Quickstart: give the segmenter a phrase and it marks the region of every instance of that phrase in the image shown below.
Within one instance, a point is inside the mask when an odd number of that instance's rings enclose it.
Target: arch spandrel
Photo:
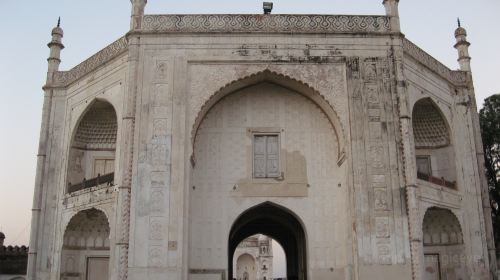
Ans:
[[[202,104],[197,113],[192,126],[190,135],[192,148],[194,152],[194,146],[198,130],[203,120],[212,107],[221,99],[230,94],[250,86],[265,82],[271,83],[288,89],[298,93],[309,99],[323,111],[332,125],[338,143],[337,158],[337,162],[340,167],[346,156],[346,138],[345,131],[339,116],[333,105],[328,100],[324,95],[312,87],[308,84],[301,81],[279,73],[266,69],[266,70],[255,73],[233,81],[222,87],[214,93]],[[191,161],[195,162],[195,157],[193,153]]]

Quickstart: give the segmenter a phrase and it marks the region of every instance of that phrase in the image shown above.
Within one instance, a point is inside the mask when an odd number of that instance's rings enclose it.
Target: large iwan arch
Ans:
[[[334,129],[335,134],[339,143],[338,147],[337,156],[340,164],[344,161],[346,154],[346,138],[343,126],[339,117],[333,107],[322,94],[308,84],[285,75],[266,69],[266,70],[258,72],[231,82],[221,88],[209,97],[207,101],[203,105],[197,114],[191,131],[192,143],[194,145],[199,127],[208,112],[215,104],[228,95],[248,87],[263,83],[269,83],[292,90],[308,98],[319,107],[326,114]]]
[[[347,164],[340,164],[345,156],[343,152],[344,136],[334,110],[318,93],[302,83],[268,71],[265,71],[226,88],[211,99],[198,117],[193,133],[193,147],[194,163],[191,167],[189,190],[189,268],[196,273],[210,267],[228,267],[228,260],[232,260],[234,249],[250,230],[246,230],[236,239],[227,236],[241,213],[266,201],[273,203],[257,209],[269,209],[269,212],[257,210],[260,220],[276,226],[275,233],[258,232],[277,240],[284,248],[286,253],[289,279],[302,279],[319,277],[319,271],[308,268],[307,256],[311,257],[312,262],[324,262],[335,266],[334,259],[350,250],[349,243],[337,242],[344,238],[348,239],[349,216],[346,210],[349,206],[348,188],[338,186],[347,186]],[[316,233],[311,241],[316,247],[321,246],[329,253],[321,251],[307,251],[305,231]],[[291,227],[300,228],[291,236],[283,236]],[[301,225],[294,217],[298,216],[310,223]],[[271,209],[282,212],[280,217],[273,216]],[[318,205],[316,209],[307,205]],[[227,275],[232,275],[232,271],[226,271]],[[328,238],[333,235],[339,239]]]

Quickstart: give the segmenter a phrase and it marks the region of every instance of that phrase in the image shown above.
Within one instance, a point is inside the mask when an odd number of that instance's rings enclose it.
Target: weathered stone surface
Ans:
[[[474,98],[469,72],[450,70],[400,35],[396,0],[385,0],[387,16],[284,15],[143,15],[145,0],[133,0],[131,32],[69,71],[59,71],[62,30],[55,30],[50,57],[39,152],[28,272],[30,279],[53,279],[84,276],[88,247],[94,256],[109,258],[109,279],[228,279],[232,260],[228,261],[232,227],[242,214],[260,205],[272,205],[296,227],[288,230],[303,239],[283,246],[306,260],[295,264],[296,279],[420,279],[434,267],[436,256],[465,256],[466,261],[447,266],[451,279],[489,279],[489,241],[482,196],[484,191],[478,161],[480,154],[474,109],[469,107]],[[91,186],[73,192],[67,184],[75,180],[84,184],[109,169],[114,171],[114,182]],[[436,224],[444,212],[455,222],[442,229]],[[460,51],[467,47],[465,35],[459,32]],[[72,230],[72,217],[79,217],[79,230]],[[461,56],[462,70],[467,70],[469,57]],[[283,231],[283,223],[274,220],[269,225]],[[106,217],[107,226],[94,226]],[[93,232],[87,239],[82,232]],[[450,251],[442,246],[452,243]],[[108,108],[105,114],[97,109]]]

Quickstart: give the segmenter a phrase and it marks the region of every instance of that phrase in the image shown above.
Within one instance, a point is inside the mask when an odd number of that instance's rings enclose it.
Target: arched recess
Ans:
[[[338,142],[337,159],[338,165],[341,165],[345,159],[346,153],[346,139],[343,127],[337,114],[333,107],[322,94],[306,83],[300,81],[285,75],[274,72],[267,69],[266,70],[247,76],[232,82],[224,86],[212,95],[209,98],[203,105],[197,114],[191,132],[191,142],[194,152],[194,147],[198,130],[204,118],[211,108],[220,100],[227,95],[242,89],[261,83],[266,82],[278,85],[296,92],[308,98],[316,104],[325,113],[332,125]],[[192,159],[194,163],[195,157],[193,153]]]
[[[423,98],[416,102],[413,108],[412,117],[412,121],[415,149],[417,172],[417,177],[422,180],[455,189],[456,187],[456,177],[455,156],[453,147],[450,127],[443,114],[436,104],[429,98]]]
[[[236,248],[241,241],[250,236],[261,233],[274,239],[281,244],[285,252],[287,262],[287,279],[292,280],[307,280],[307,275],[306,234],[302,223],[296,215],[289,210],[276,204],[269,202],[265,202],[249,209],[244,212],[237,218],[233,224],[229,234],[228,247],[228,275],[233,275],[233,256]]]
[[[273,265],[274,251],[273,240],[268,236],[258,234],[246,238],[240,242],[235,250],[233,258],[233,267],[235,268],[231,279],[242,280],[244,272],[248,272],[250,279],[256,279],[260,280],[267,279],[273,279]],[[284,252],[279,244],[277,249],[279,256],[284,256]],[[253,263],[252,266],[244,265],[249,263]],[[279,260],[280,262],[286,263],[286,260]],[[255,260],[250,262],[249,259]]]
[[[239,280],[245,280],[256,279],[257,263],[254,257],[247,253],[245,254],[240,255],[236,261],[236,279]]]
[[[68,157],[67,180],[67,193],[105,184],[112,185],[114,180],[116,149],[118,124],[116,111],[109,102],[98,99],[92,102],[82,114],[72,134]]]
[[[61,254],[61,263],[60,272],[61,278],[70,277],[76,277],[80,279],[87,279],[102,280],[109,279],[110,238],[110,227],[108,219],[106,215],[103,211],[92,208],[87,210],[82,210],[72,217],[65,229]]]
[[[426,210],[422,225],[423,236],[424,268],[424,280],[443,279],[467,279],[465,268],[465,252],[462,228],[458,219],[451,210],[437,207],[431,207]]]

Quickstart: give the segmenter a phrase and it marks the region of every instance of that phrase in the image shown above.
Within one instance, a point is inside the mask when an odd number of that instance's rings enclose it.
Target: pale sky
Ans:
[[[44,83],[47,67],[48,49],[46,45],[51,39],[50,32],[57,22],[57,17],[61,15],[64,32],[61,69],[66,71],[126,33],[129,26],[130,0],[87,0],[83,1],[53,0],[38,1],[0,0],[0,25],[5,32],[0,47],[0,130],[3,135],[0,140],[0,230],[6,234],[6,244],[21,245],[28,244],[32,202],[43,93],[41,88]],[[500,10],[500,0],[400,0],[401,31],[412,41],[452,69],[458,69],[456,49],[452,48],[455,42],[453,34],[457,26],[456,17],[460,18],[469,35],[473,74],[478,103],[482,104],[485,97],[500,92],[500,78],[498,68],[500,61],[498,21]],[[350,14],[384,14],[382,0],[275,0],[273,13]],[[145,12],[151,14],[188,13],[262,13],[262,1],[248,0],[241,1],[233,0],[187,0],[181,1],[149,0]]]

